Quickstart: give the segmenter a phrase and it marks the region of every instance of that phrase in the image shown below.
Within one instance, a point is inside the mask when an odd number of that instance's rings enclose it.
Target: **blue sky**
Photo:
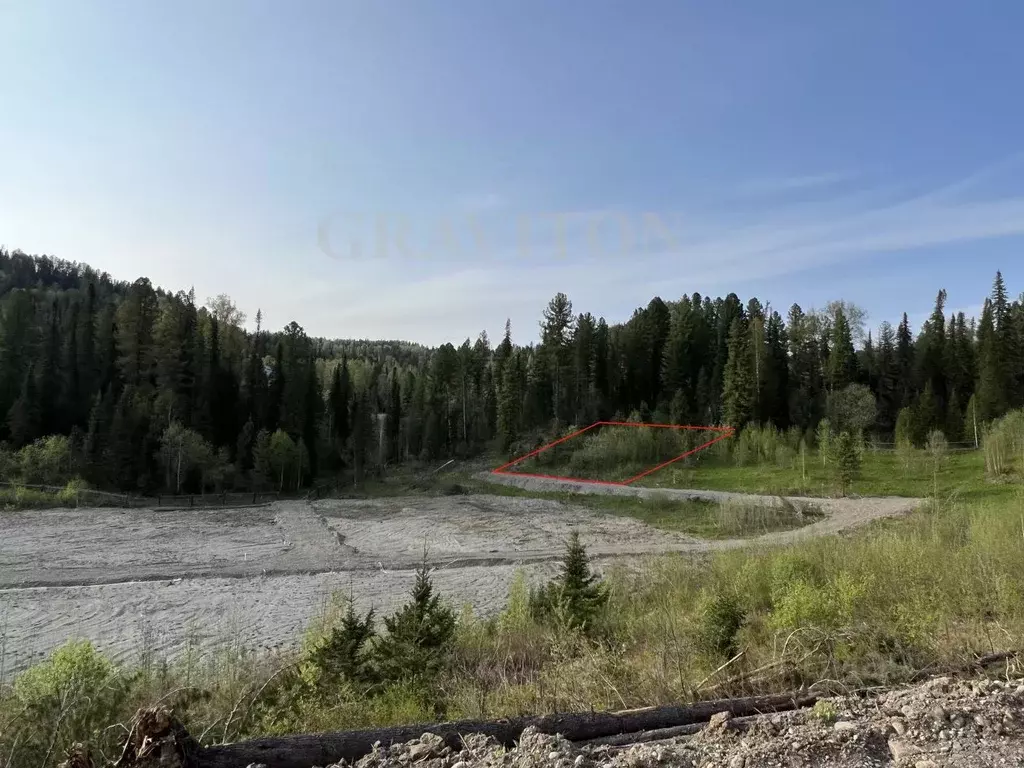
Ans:
[[[783,311],[795,300],[807,309],[841,297],[865,306],[871,326],[907,311],[919,324],[941,287],[949,291],[949,308],[975,312],[1000,268],[1014,294],[1024,288],[1024,101],[1018,96],[1024,68],[1024,5],[1018,2],[610,2],[603,0],[296,2],[68,2],[0,0],[0,244],[92,264],[124,280],[143,275],[170,289],[194,287],[201,298],[227,292],[251,316],[261,307],[268,328],[296,320],[314,335],[458,342],[485,329],[496,342],[509,316],[517,341],[533,340],[543,304],[558,290],[567,293],[577,309],[619,321],[656,294],[670,300],[686,293],[755,295]]]

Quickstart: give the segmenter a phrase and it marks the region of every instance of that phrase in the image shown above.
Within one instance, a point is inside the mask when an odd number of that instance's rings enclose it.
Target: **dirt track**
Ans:
[[[555,571],[566,535],[575,527],[595,557],[624,559],[665,552],[700,552],[758,542],[773,543],[834,532],[913,509],[915,499],[815,500],[828,517],[802,529],[745,540],[704,541],[655,529],[638,521],[544,499],[483,495],[464,496],[391,498],[363,501],[284,502],[261,508],[183,511],[86,509],[36,510],[0,515],[0,675],[21,669],[70,637],[87,637],[119,659],[129,658],[144,649],[159,656],[179,654],[190,642],[205,648],[234,645],[250,648],[274,648],[292,644],[333,591],[352,592],[360,605],[386,611],[403,603],[425,549],[439,590],[457,603],[469,602],[484,615],[501,608],[517,567],[533,579],[547,578]]]

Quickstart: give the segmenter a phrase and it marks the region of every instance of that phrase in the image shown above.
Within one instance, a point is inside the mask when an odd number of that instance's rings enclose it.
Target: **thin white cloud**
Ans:
[[[836,185],[856,178],[858,174],[851,172],[831,172],[827,173],[771,178],[753,179],[742,182],[738,185],[737,190],[740,194],[749,195],[762,195],[797,191]]]

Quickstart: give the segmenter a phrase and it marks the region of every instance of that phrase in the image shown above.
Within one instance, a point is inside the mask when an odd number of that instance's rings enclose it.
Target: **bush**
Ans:
[[[83,491],[88,491],[88,484],[80,478],[73,478],[67,482],[65,486],[58,494],[58,498],[63,505],[70,506],[78,506],[80,495]]]
[[[62,751],[77,741],[91,741],[93,746],[113,752],[117,735],[105,727],[119,720],[123,704],[132,684],[132,679],[123,675],[87,641],[71,641],[56,650],[48,658],[25,671],[14,680],[12,689],[13,705],[21,714],[21,718],[8,725],[0,735],[0,753],[6,754],[7,764],[50,765]]]
[[[697,633],[699,645],[705,652],[729,658],[733,657],[737,651],[736,642],[738,634],[743,625],[745,615],[743,609],[735,595],[730,592],[720,592],[712,594],[703,593],[698,612],[699,620]]]
[[[992,478],[1000,478],[1024,473],[1024,409],[1010,412],[996,422],[985,432],[983,440],[986,474]]]
[[[18,451],[17,462],[21,479],[25,484],[61,485],[69,480],[73,471],[71,443],[67,436],[53,435],[36,440]]]

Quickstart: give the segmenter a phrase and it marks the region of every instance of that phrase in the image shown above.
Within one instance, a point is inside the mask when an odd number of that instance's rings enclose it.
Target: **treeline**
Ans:
[[[754,298],[685,296],[669,303],[657,297],[616,326],[588,313],[575,314],[568,298],[559,292],[542,312],[540,344],[516,345],[509,325],[495,348],[485,336],[432,349],[403,342],[329,340],[309,337],[295,321],[276,333],[264,329],[258,312],[253,332],[244,328],[246,317],[225,295],[199,305],[193,292],[163,292],[144,278],[126,284],[80,264],[0,250],[0,433],[7,459],[0,455],[0,470],[10,474],[31,462],[14,460],[24,446],[53,454],[47,461],[96,485],[123,490],[269,488],[294,491],[326,473],[347,472],[359,478],[409,458],[432,460],[467,457],[497,444],[506,452],[531,446],[553,428],[619,416],[697,424],[769,424],[810,434],[825,416],[835,422],[854,409],[859,427],[884,437],[900,428],[918,442],[938,428],[952,441],[974,440],[975,427],[1024,404],[1024,304],[1010,300],[999,273],[978,322],[959,313],[947,317],[943,290],[928,321],[914,336],[905,313],[896,328],[887,323],[862,337],[863,312],[841,301],[815,313],[793,305],[785,316]],[[38,443],[52,434],[68,438]]]

